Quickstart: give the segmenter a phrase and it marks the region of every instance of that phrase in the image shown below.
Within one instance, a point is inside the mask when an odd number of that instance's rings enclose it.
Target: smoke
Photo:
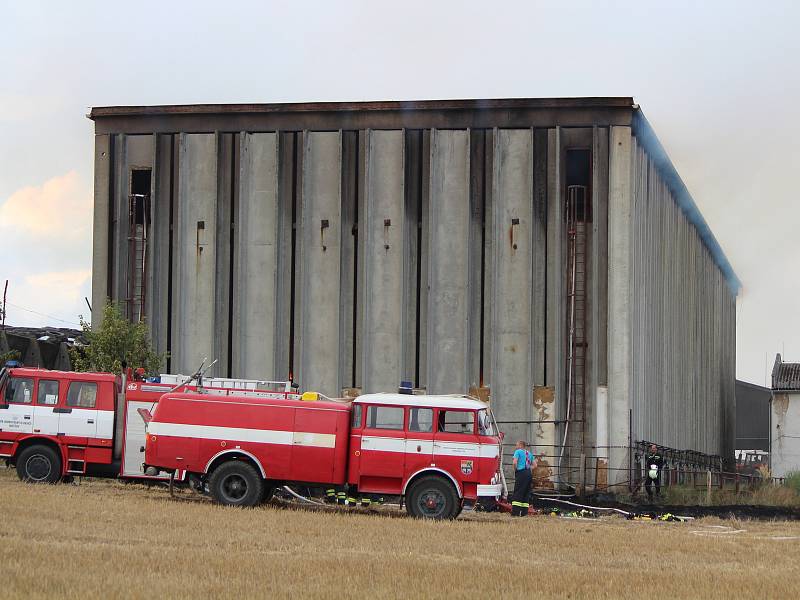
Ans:
[[[687,218],[695,227],[713,259],[721,270],[732,292],[737,295],[742,287],[741,282],[737,276],[718,242],[657,137],[641,110],[637,109],[634,113],[633,129],[639,143],[646,151],[678,205]]]

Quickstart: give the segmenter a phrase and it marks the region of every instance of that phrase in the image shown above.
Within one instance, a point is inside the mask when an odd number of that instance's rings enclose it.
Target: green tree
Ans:
[[[152,347],[147,326],[144,322],[132,323],[123,317],[118,305],[108,302],[103,308],[102,326],[94,330],[81,316],[80,321],[88,345],[70,349],[70,357],[75,371],[88,371],[120,373],[123,360],[132,369],[143,368],[147,374],[157,374],[166,358],[166,354],[158,354]]]

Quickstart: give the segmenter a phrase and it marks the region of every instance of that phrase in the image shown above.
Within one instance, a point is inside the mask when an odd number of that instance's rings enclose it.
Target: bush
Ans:
[[[108,303],[103,307],[103,318],[101,326],[94,330],[81,316],[80,321],[88,345],[70,349],[70,356],[74,370],[119,373],[124,362],[132,369],[143,368],[147,374],[157,374],[166,358],[166,354],[159,354],[153,350],[147,326],[144,322],[132,323],[123,317],[120,309],[116,304]]]
[[[788,473],[784,480],[784,486],[785,486],[791,489],[800,496],[800,471],[793,471]]]

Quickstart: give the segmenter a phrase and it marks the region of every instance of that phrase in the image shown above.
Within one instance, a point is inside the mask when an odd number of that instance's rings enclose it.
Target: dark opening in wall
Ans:
[[[591,153],[589,149],[567,149],[566,154],[566,184],[567,190],[574,189],[575,205],[575,217],[578,222],[588,222],[592,221],[591,198]],[[570,193],[567,197],[569,202]]]
[[[131,215],[133,223],[137,225],[144,225],[146,218],[148,225],[150,221],[149,207],[149,203],[151,188],[151,169],[133,169],[131,172]]]

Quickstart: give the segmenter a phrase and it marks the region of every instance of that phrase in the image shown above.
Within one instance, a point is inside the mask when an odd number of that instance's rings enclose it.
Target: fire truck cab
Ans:
[[[70,474],[84,474],[89,463],[108,464],[112,462],[115,416],[115,399],[120,389],[120,378],[112,374],[61,372],[30,368],[15,368],[2,371],[0,378],[0,456],[16,466],[21,479],[28,481],[53,483]]]
[[[202,480],[216,503],[248,507],[269,499],[277,486],[292,483],[328,486],[348,486],[351,493],[402,496],[411,516],[438,519],[457,517],[465,500],[475,500],[481,496],[498,497],[503,491],[500,469],[501,439],[487,403],[467,396],[415,396],[403,394],[367,394],[352,400],[331,400],[310,392],[300,400],[271,401],[242,397],[213,398],[203,394],[170,394],[163,396],[147,426],[146,472],[152,473],[184,471]]]

